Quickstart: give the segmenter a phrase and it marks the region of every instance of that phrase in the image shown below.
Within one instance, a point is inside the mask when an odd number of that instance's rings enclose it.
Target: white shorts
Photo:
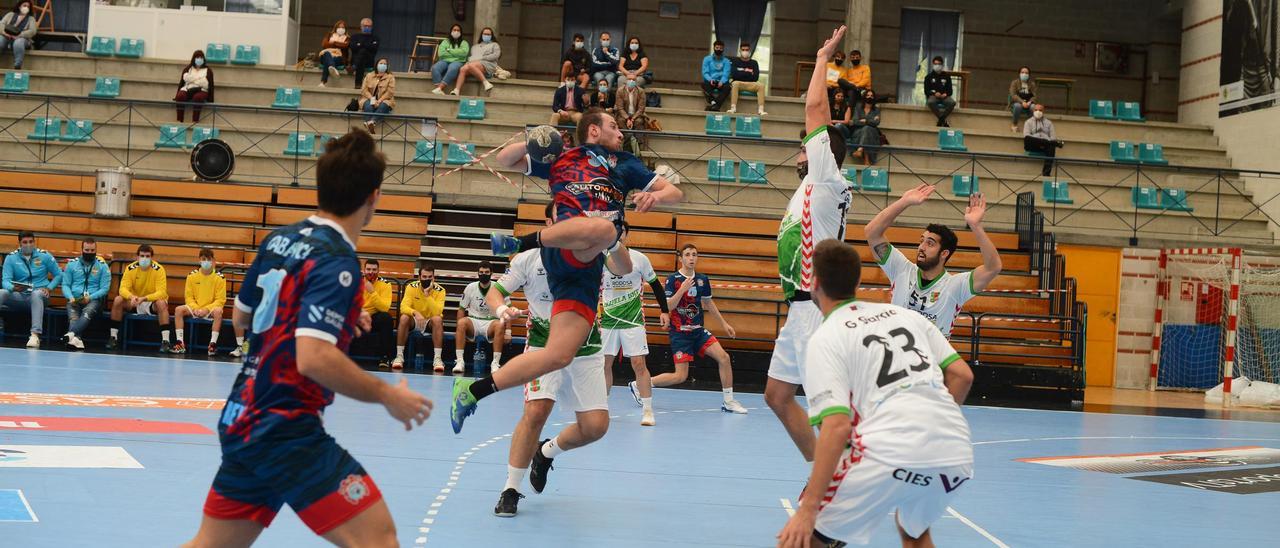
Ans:
[[[145,315],[150,316],[155,315],[153,308],[154,303],[151,301],[144,301],[139,303],[135,309],[135,313],[141,315]]]
[[[468,343],[474,341],[477,336],[482,336],[488,339],[492,339],[489,336],[489,329],[492,324],[498,320],[494,319],[479,319],[468,317],[468,319],[473,323],[474,331],[468,335],[467,339]]]
[[[629,357],[640,356],[647,356],[649,352],[645,327],[634,327],[623,329],[601,329],[602,339],[602,351],[605,356],[618,356],[621,349],[622,355]]]
[[[873,531],[881,525],[887,514],[897,513],[897,523],[913,538],[917,538],[942,516],[962,485],[973,476],[973,464],[928,468],[907,468],[891,466],[864,457],[858,462],[850,466],[842,480],[829,489],[826,496],[831,498],[819,511],[815,524],[815,531],[825,537],[851,544],[865,545],[870,542]]]
[[[803,384],[803,366],[807,346],[812,335],[821,325],[823,318],[821,311],[812,301],[798,301],[791,304],[784,324],[776,340],[767,375],[771,378],[798,386]]]
[[[569,366],[544,375],[525,385],[525,401],[544,400],[553,400],[564,408],[576,413],[597,410],[608,410],[603,354],[595,354],[590,356],[575,357]],[[535,347],[525,351],[538,351]]]

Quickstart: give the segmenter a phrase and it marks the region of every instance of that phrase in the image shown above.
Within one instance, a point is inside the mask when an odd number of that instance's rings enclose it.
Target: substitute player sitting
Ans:
[[[392,369],[402,369],[404,364],[404,350],[412,329],[425,335],[429,325],[434,349],[433,372],[442,373],[445,368],[442,360],[443,336],[443,312],[447,291],[435,281],[435,267],[426,261],[419,261],[418,279],[407,284],[399,309],[400,317],[397,332],[397,344],[396,357],[392,363]]]
[[[829,240],[817,244],[814,260],[815,277],[812,294],[826,318],[809,343],[803,382],[811,423],[820,427],[812,470],[798,509],[778,536],[778,546],[788,548],[821,547],[867,544],[888,513],[895,515],[903,547],[933,547],[929,531],[968,480],[973,477],[973,456],[969,427],[959,407],[971,385],[972,373],[939,329],[923,317],[895,305],[855,301],[861,266],[857,250],[841,241]]]

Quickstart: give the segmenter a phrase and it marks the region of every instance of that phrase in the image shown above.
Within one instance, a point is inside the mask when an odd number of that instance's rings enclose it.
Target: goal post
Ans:
[[[1150,370],[1149,389],[1206,390],[1222,383],[1224,405],[1230,405],[1231,381],[1236,372],[1237,347],[1241,293],[1241,279],[1244,263],[1241,248],[1186,248],[1162,250],[1159,256]],[[1253,348],[1263,347],[1258,338],[1253,337]]]

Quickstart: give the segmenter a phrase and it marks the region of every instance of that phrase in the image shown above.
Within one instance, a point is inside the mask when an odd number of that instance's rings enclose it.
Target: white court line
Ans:
[[[999,548],[1009,548],[1009,546],[991,534],[987,531],[956,511],[952,508],[948,506],[946,509],[948,513],[955,517],[990,541]]]
[[[21,489],[6,489],[3,491],[12,491],[16,493],[27,511],[31,519],[29,520],[0,520],[0,522],[19,522],[30,523],[39,522],[39,520]]]

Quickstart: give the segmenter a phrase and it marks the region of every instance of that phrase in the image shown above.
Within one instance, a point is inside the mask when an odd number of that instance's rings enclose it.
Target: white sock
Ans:
[[[170,335],[168,330],[164,328],[161,332],[162,341],[166,342],[170,342]]]
[[[397,347],[396,355],[397,359],[403,359],[404,351],[405,346],[399,345]]]
[[[244,342],[244,337],[240,336],[236,336],[236,342],[237,346],[242,346]]]
[[[724,402],[728,402],[733,401],[734,397],[732,388],[723,388],[722,390],[723,394]]]
[[[212,331],[211,333],[210,344],[213,345],[217,343],[219,336],[219,332],[217,331]]]
[[[492,359],[492,363],[500,363],[500,362],[502,355],[500,352],[495,352],[493,355]]]
[[[176,329],[176,336],[178,340],[185,340],[184,337],[184,330],[182,329]],[[167,332],[166,335],[163,339],[168,340],[167,336]]]
[[[110,337],[114,339],[118,339],[118,328],[110,328]]]
[[[542,444],[541,449],[542,456],[553,459],[565,451],[558,446],[555,437],[546,443]]]
[[[461,365],[465,362],[464,357],[464,351],[462,350],[456,350],[456,360],[457,364]]]
[[[442,357],[442,348],[435,348],[434,351],[434,358],[436,361],[440,361]]]
[[[528,470],[527,468],[518,468],[508,465],[508,475],[506,484],[504,489],[515,489],[518,491]]]
[[[652,411],[652,397],[647,397],[649,398],[642,397],[641,400],[642,407],[644,411]]]

